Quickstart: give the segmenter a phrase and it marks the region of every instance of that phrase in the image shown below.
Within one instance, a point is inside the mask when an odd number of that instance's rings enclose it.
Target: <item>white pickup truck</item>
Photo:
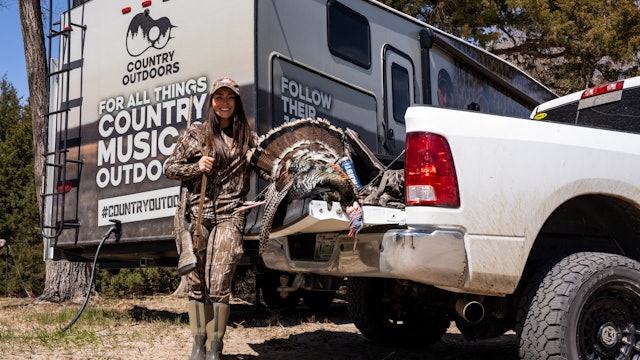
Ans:
[[[347,297],[352,319],[364,336],[374,342],[398,346],[428,346],[439,340],[453,320],[467,339],[492,338],[514,329],[518,337],[521,359],[640,359],[640,165],[640,77],[565,96],[537,106],[529,120],[426,106],[411,106],[406,113],[405,210],[364,206],[365,228],[360,232],[356,249],[348,235],[345,215],[317,201],[301,207],[309,215],[305,221],[275,231],[262,257],[269,268],[298,274],[294,282],[284,277],[282,291],[323,286],[323,278],[347,278]]]

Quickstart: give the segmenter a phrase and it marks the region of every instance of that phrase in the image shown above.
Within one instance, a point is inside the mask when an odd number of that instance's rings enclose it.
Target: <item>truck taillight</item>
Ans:
[[[589,97],[620,90],[624,89],[623,88],[624,81],[620,81],[611,83],[585,90],[582,94],[580,98],[584,99]]]
[[[459,207],[460,202],[455,168],[448,142],[441,135],[423,132],[412,132],[407,134],[406,141],[405,166],[405,199],[406,205],[426,205],[448,207]]]

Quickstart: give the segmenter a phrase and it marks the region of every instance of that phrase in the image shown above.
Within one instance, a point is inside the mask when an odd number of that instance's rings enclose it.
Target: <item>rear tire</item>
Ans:
[[[524,304],[521,323],[519,356],[524,360],[546,359],[640,359],[640,353],[640,277],[640,263],[620,255],[584,252],[568,256],[556,264],[547,272],[530,302]]]
[[[419,311],[404,311],[400,314],[397,313],[398,305],[386,300],[385,291],[385,281],[394,281],[374,278],[348,278],[347,293],[348,308],[353,322],[363,335],[372,342],[387,346],[411,348],[426,348],[441,339],[450,325],[449,321],[441,317],[429,316]]]

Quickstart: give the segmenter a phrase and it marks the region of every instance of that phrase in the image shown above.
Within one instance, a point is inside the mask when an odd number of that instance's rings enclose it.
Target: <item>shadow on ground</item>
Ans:
[[[445,360],[464,359],[487,360],[518,360],[516,335],[503,335],[495,339],[471,341],[465,340],[461,334],[448,333],[438,342],[428,349],[416,350],[379,346],[370,342],[358,332],[315,330],[282,338],[274,338],[258,344],[249,344],[250,348],[259,355],[235,354],[225,354],[224,359],[244,360],[249,359],[290,360],[340,359],[363,360],[415,360],[419,359],[428,360],[432,359]],[[229,326],[235,328],[262,328],[271,326],[286,327],[300,326],[306,323],[329,323],[337,325],[346,325],[351,323],[345,302],[335,302],[324,312],[313,312],[307,307],[301,304],[294,308],[275,311],[269,310],[265,307],[248,303],[232,304],[232,309]],[[164,321],[174,323],[188,323],[187,313],[150,309],[135,305],[129,312],[130,316],[137,321]]]
[[[225,359],[256,359],[287,360],[293,359],[304,360],[320,359],[381,360],[437,360],[455,360],[464,359],[487,360],[518,360],[515,335],[504,335],[496,339],[477,341],[467,341],[459,334],[446,334],[441,341],[427,349],[413,350],[380,346],[371,343],[359,334],[344,332],[315,331],[291,336],[286,339],[277,339],[266,341],[260,344],[250,344],[251,348],[259,355],[253,357],[228,355]]]

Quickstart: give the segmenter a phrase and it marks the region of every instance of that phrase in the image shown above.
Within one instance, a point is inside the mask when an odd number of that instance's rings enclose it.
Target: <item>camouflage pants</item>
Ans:
[[[207,239],[206,248],[197,252],[198,263],[196,270],[188,274],[189,299],[204,302],[215,302],[228,304],[231,297],[231,286],[236,267],[243,254],[243,238],[244,216],[236,216],[220,221],[216,224],[212,221],[204,220],[202,226],[202,238]]]

